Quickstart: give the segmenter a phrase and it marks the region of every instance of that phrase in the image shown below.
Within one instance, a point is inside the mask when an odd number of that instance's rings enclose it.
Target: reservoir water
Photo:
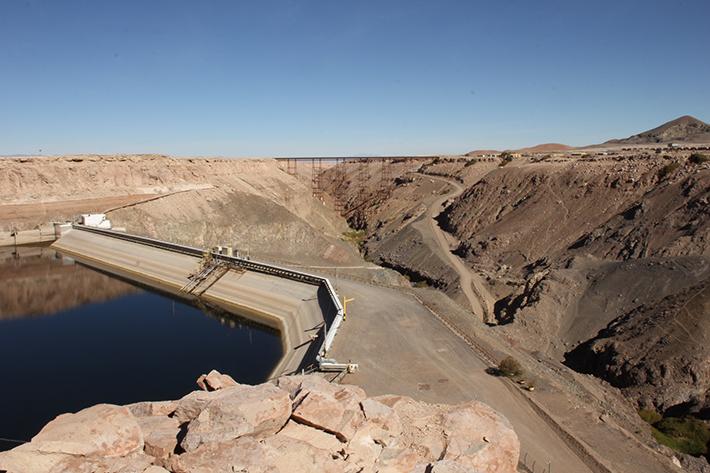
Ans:
[[[280,333],[227,314],[209,314],[183,301],[139,287],[63,258],[47,247],[0,248],[0,380],[0,451],[19,445],[10,440],[29,440],[41,427],[60,413],[73,412],[97,403],[123,404],[146,400],[176,399],[197,388],[195,381],[199,375],[213,369],[229,374],[239,382],[252,384],[265,381],[282,356]]]

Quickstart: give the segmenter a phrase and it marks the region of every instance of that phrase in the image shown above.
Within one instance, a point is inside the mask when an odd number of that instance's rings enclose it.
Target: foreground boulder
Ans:
[[[208,374],[200,376],[197,381],[198,386],[205,391],[213,391],[236,385],[238,384],[232,377],[226,374],[223,374],[216,370],[211,370]]]
[[[229,383],[212,391],[195,391],[175,402],[138,403],[127,407],[98,405],[73,414],[64,414],[51,422],[29,443],[0,454],[0,469],[13,473],[138,473],[305,472],[380,472],[442,472],[515,473],[519,454],[518,439],[507,420],[484,404],[474,401],[456,406],[426,404],[404,396],[382,396],[370,398],[359,387],[329,383],[317,375],[282,377],[275,382],[252,386]]]
[[[9,472],[28,473],[55,471],[83,471],[78,468],[78,459],[87,459],[84,463],[91,463],[94,459],[98,460],[103,459],[110,463],[126,463],[126,459],[141,456],[144,446],[144,438],[143,433],[136,419],[126,407],[103,404],[99,404],[83,410],[75,414],[63,414],[51,421],[28,443],[9,451],[0,454],[0,471],[5,470]],[[138,463],[145,463],[146,468],[151,462],[146,463],[139,459]],[[101,468],[96,471],[107,471]]]

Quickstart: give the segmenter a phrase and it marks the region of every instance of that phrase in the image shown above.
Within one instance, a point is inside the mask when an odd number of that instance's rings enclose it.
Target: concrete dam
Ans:
[[[51,245],[63,254],[74,258],[83,264],[201,305],[233,313],[246,319],[280,331],[284,355],[273,370],[270,378],[311,369],[338,371],[353,369],[355,365],[343,364],[328,358],[328,353],[344,315],[343,307],[329,279],[247,259],[116,231],[80,225],[74,225]]]

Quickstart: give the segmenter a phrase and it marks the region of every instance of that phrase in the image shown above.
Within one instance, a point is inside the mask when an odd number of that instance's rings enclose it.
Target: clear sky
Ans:
[[[687,113],[710,122],[710,0],[628,1],[549,1],[535,0],[467,1],[308,0],[296,1],[1,0],[0,5],[0,154],[154,152],[182,155],[254,156],[460,153],[479,148],[512,148],[552,141],[580,145],[631,135]]]

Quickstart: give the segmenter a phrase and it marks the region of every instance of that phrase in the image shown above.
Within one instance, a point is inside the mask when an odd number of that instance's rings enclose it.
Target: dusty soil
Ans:
[[[708,359],[707,347],[710,340],[710,324],[707,319],[710,312],[710,276],[701,283],[672,294],[653,304],[643,304],[615,319],[597,335],[567,354],[567,364],[581,372],[591,373],[608,380],[613,385],[623,390],[626,395],[634,399],[643,407],[671,413],[675,416],[694,414],[706,419],[710,411],[710,395],[706,387],[710,384],[710,366]]]
[[[158,197],[161,194],[141,194],[137,195],[121,195],[117,196],[67,200],[32,203],[0,205],[0,222],[4,222],[6,228],[18,228],[27,229],[39,224],[43,224],[52,221],[63,221],[71,219],[80,213],[104,213],[113,208],[134,204]]]
[[[0,162],[0,230],[32,228],[36,225],[92,211],[106,212],[115,226],[124,227],[130,232],[201,246],[224,245],[231,244],[255,257],[288,259],[313,263],[350,264],[361,262],[356,247],[342,239],[347,226],[333,211],[311,196],[309,178],[303,175],[290,176],[279,162],[272,160],[178,159],[158,155],[98,156],[78,156],[22,158],[3,158]]]
[[[628,360],[638,374],[656,362],[675,368],[682,363],[661,348],[646,352],[631,336],[643,332],[645,342],[663,347],[666,326],[684,328],[691,322],[704,331],[702,317],[687,318],[684,311],[643,309],[650,307],[681,307],[685,297],[707,279],[710,267],[708,209],[710,165],[688,163],[688,151],[622,150],[519,157],[506,165],[494,157],[449,157],[430,160],[399,160],[390,165],[391,179],[383,179],[382,163],[350,162],[328,168],[322,178],[327,191],[322,200],[313,198],[308,170],[291,175],[276,161],[193,160],[153,156],[34,158],[3,161],[0,182],[0,214],[13,212],[10,206],[90,199],[118,199],[107,212],[114,223],[132,232],[195,245],[232,244],[256,257],[287,262],[334,276],[340,295],[356,298],[349,309],[349,317],[336,342],[336,357],[360,362],[364,369],[350,380],[377,392],[397,392],[440,403],[480,397],[511,418],[526,449],[539,467],[555,452],[559,471],[653,471],[670,471],[671,452],[657,446],[635,412],[645,393],[658,388],[658,399],[689,402],[707,387],[707,378],[671,368],[661,384],[633,374],[631,386],[612,385],[615,376],[627,376],[604,357],[616,349],[618,363]],[[535,393],[523,393],[518,386],[485,372],[508,353],[523,361],[529,380],[536,383]],[[673,348],[694,365],[708,359],[707,343],[676,343]],[[590,346],[583,369],[607,381],[576,372],[562,362]],[[368,260],[404,274],[417,289],[361,260],[357,245]],[[61,213],[58,209],[26,220],[28,228]],[[348,224],[362,233],[349,232]]]
[[[583,156],[532,155],[507,164],[488,158],[453,157],[392,165],[394,185],[388,197],[383,195],[372,172],[363,180],[362,164],[346,163],[340,173],[350,177],[338,185],[349,223],[363,230],[365,257],[404,273],[415,283],[440,289],[476,318],[490,322],[462,286],[469,287],[449,248],[466,262],[466,269],[476,276],[493,299],[496,326],[478,333],[460,317],[454,324],[476,340],[488,333],[507,343],[508,348],[538,364],[541,379],[559,386],[560,396],[535,396],[588,444],[611,457],[614,446],[603,441],[604,435],[589,419],[604,418],[603,424],[614,424],[623,437],[644,443],[650,451],[670,452],[657,445],[636,415],[636,409],[648,401],[662,410],[673,404],[703,406],[708,386],[704,367],[710,355],[702,335],[697,343],[684,343],[680,331],[693,327],[702,334],[708,321],[697,315],[690,318],[677,310],[660,312],[641,309],[664,301],[676,308],[710,275],[710,222],[707,205],[710,189],[710,165],[689,163],[690,150],[656,152],[647,149],[589,152]],[[600,377],[605,383],[575,373],[562,363],[576,347],[587,348],[584,366],[569,364]],[[663,383],[643,374],[651,366],[662,367]],[[680,332],[667,350],[669,324]],[[586,423],[569,413],[589,409]],[[646,335],[634,343],[629,340],[642,331]],[[441,241],[436,224],[448,234]],[[432,223],[443,200],[445,209]],[[619,378],[631,381],[621,386]]]

